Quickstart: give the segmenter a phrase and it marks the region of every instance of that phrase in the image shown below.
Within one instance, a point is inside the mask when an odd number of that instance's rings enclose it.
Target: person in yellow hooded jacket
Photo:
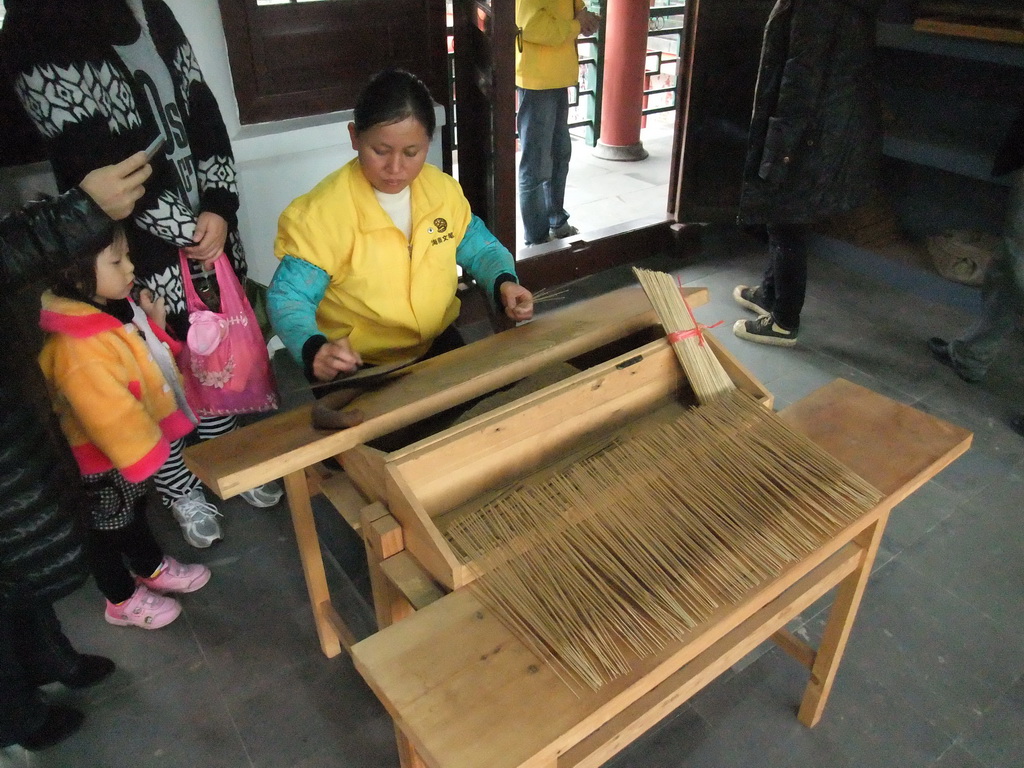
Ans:
[[[268,308],[272,327],[311,381],[328,382],[363,365],[378,365],[442,353],[463,343],[452,323],[459,314],[457,265],[473,276],[511,320],[522,321],[532,318],[533,302],[530,292],[518,284],[512,256],[473,213],[457,181],[425,161],[435,124],[432,98],[423,82],[406,71],[391,69],[377,74],[360,93],[348,131],[357,157],[290,204],[280,217],[274,253],[281,261],[268,289]]]
[[[577,229],[568,223],[569,216],[564,207],[565,188],[571,154],[571,144],[568,126],[568,88],[578,85],[579,72],[576,39],[581,34],[589,36],[597,31],[601,19],[587,9],[582,0],[516,0],[516,21],[519,32],[516,53],[516,79],[518,103],[517,126],[522,153],[519,166],[519,199],[527,246],[577,234]]]

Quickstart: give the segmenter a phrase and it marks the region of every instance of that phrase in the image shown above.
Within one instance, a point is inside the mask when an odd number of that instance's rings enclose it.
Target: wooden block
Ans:
[[[445,593],[408,552],[402,552],[381,562],[381,570],[394,586],[417,611],[441,598]]]

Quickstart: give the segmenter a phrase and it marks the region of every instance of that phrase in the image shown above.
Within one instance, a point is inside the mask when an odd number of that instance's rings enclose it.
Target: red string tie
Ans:
[[[685,339],[693,336],[697,336],[699,341],[699,346],[704,346],[704,340],[703,331],[720,326],[724,321],[721,320],[709,326],[697,323],[690,306],[683,293],[683,287],[678,274],[676,280],[684,306],[694,326],[690,329],[671,332],[666,337],[670,344],[674,344]]]
[[[677,331],[667,334],[666,338],[670,344],[674,344],[685,339],[693,336],[697,336],[699,340],[699,346],[704,346],[704,340],[703,331],[707,329],[711,329],[722,325],[724,321],[720,320],[712,325],[708,326],[701,324],[697,324],[694,328],[690,329]]]

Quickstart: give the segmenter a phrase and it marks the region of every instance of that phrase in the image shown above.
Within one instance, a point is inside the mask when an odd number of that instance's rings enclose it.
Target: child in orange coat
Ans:
[[[176,343],[129,298],[135,275],[123,230],[117,229],[113,239],[92,261],[76,264],[59,274],[43,297],[40,325],[48,335],[39,359],[62,427],[81,471],[86,494],[89,529],[88,552],[92,572],[107,601],[105,617],[110,624],[156,629],[167,625],[180,615],[180,603],[164,593],[193,592],[207,583],[211,573],[204,565],[183,565],[160,551],[146,518],[146,500],[152,476],[168,457],[171,443],[192,431],[195,421],[181,391],[179,376],[170,352]]]

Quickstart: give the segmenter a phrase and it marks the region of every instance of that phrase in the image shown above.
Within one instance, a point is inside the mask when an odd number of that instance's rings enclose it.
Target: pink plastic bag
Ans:
[[[186,400],[199,416],[221,416],[274,410],[278,407],[278,396],[266,346],[254,313],[225,254],[218,255],[214,263],[220,298],[220,312],[211,312],[198,296],[190,278],[187,258],[180,253],[185,296],[189,313],[190,329],[177,360],[183,376]]]

